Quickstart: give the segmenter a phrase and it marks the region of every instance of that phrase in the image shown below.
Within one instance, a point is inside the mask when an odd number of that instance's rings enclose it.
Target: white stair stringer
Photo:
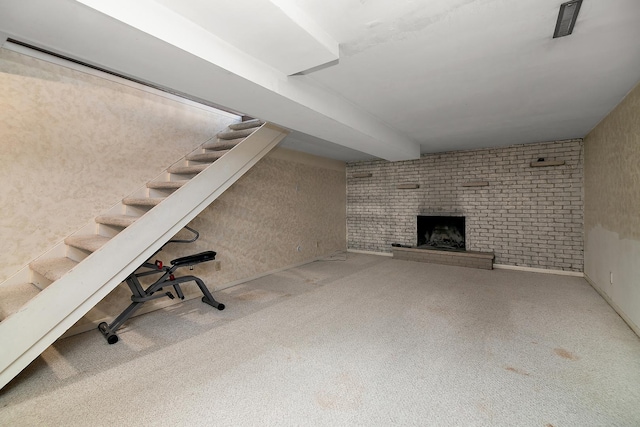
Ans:
[[[289,132],[271,123],[266,123],[226,154],[172,193],[167,199],[150,210],[53,283],[40,292],[25,305],[0,323],[0,389],[3,387],[128,276],[225,191],[282,140]]]

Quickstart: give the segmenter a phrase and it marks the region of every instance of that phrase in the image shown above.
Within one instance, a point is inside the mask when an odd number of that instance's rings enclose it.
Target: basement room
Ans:
[[[0,152],[2,158],[0,301],[0,425],[15,426],[396,426],[640,426],[640,45],[640,4],[635,0],[375,0],[140,0],[23,0],[0,2]]]

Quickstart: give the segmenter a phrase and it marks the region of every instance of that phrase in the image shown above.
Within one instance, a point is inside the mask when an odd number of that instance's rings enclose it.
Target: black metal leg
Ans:
[[[169,297],[173,299],[173,295],[169,292],[162,294],[153,294],[168,286],[172,286],[179,298],[184,299],[184,295],[179,284],[183,283],[193,281],[197,284],[203,294],[202,301],[203,302],[219,310],[224,310],[225,305],[216,301],[204,283],[200,278],[193,276],[187,276],[177,277],[167,280],[180,266],[176,265],[170,269],[165,267],[157,271],[153,271],[142,273],[133,273],[126,280],[132,293],[131,301],[133,301],[110,325],[103,321],[98,327],[99,331],[104,335],[109,344],[114,344],[119,341],[116,332],[145,302],[155,299],[165,297]],[[162,277],[152,284],[145,290],[138,279],[140,277],[158,273],[163,273]]]
[[[202,280],[194,276],[191,276],[198,286],[204,295],[201,301],[219,310],[224,310],[225,306],[224,304],[220,303],[215,300]]]
[[[103,322],[97,327],[105,337],[109,344],[114,344],[118,341],[118,337],[115,333],[133,314],[136,311],[142,306],[143,302],[133,302],[110,324]]]
[[[173,287],[179,299],[180,298],[182,301],[185,298],[183,293],[179,284],[174,284]]]
[[[105,337],[109,345],[110,344],[114,344],[118,342],[118,338],[116,334],[111,331],[107,323],[103,322],[99,324],[98,329]]]
[[[197,284],[204,296],[203,295],[202,301],[207,304],[210,305],[219,310],[223,310],[225,307],[225,305],[216,301],[213,297],[208,289],[204,283],[201,279],[195,276],[180,276],[182,277],[177,277],[173,280],[170,280],[165,282],[152,285],[147,291],[148,292],[150,290],[155,291],[160,285],[165,286],[173,285],[174,287],[181,283],[193,281]]]

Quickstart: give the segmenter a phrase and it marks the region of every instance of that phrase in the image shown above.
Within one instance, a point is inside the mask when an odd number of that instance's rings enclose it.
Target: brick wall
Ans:
[[[377,161],[352,162],[347,164],[347,225],[348,245],[350,249],[380,252],[391,252],[391,243],[416,245],[417,215],[464,215],[466,219],[466,245],[468,250],[495,252],[495,264],[501,264],[560,270],[583,271],[583,145],[581,139],[555,142],[509,146],[501,148],[441,153],[424,155],[418,160],[397,162]],[[563,160],[565,165],[545,167],[531,167],[530,163],[541,157],[550,160]],[[490,185],[481,187],[464,187],[471,181],[486,181]],[[419,184],[419,189],[397,189],[398,184]],[[356,177],[369,172],[371,177]]]

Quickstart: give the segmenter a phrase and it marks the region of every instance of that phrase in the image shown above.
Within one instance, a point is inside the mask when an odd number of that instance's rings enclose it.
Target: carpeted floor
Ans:
[[[503,270],[486,271],[411,262],[351,253],[345,260],[320,261],[257,280],[214,294],[229,307],[221,313],[195,300],[131,320],[119,334],[121,342],[110,347],[96,330],[57,342],[0,393],[0,426],[222,425],[227,426],[306,425],[533,426],[640,426],[640,340],[583,279]]]

